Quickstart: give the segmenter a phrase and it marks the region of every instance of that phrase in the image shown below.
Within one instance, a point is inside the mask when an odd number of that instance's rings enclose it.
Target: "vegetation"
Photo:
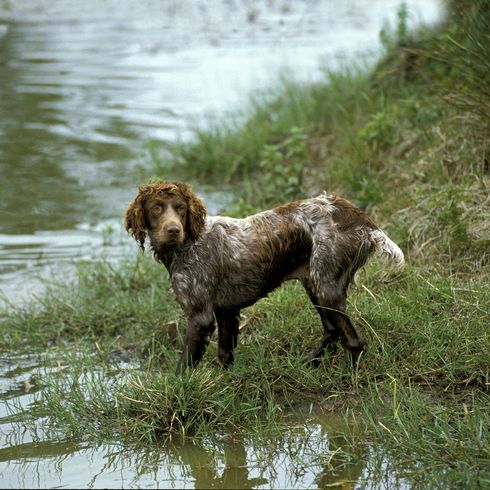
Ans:
[[[276,431],[289,410],[313,404],[323,410],[346,413],[339,465],[349,459],[370,460],[370,482],[381,482],[387,473],[385,458],[389,457],[391,474],[417,485],[482,487],[490,484],[490,366],[488,292],[489,238],[490,2],[481,0],[451,4],[448,22],[435,31],[414,33],[406,31],[406,11],[401,8],[397,29],[382,32],[386,53],[374,70],[356,68],[339,73],[325,72],[325,82],[306,86],[283,79],[273,93],[254,97],[247,113],[204,130],[197,129],[195,142],[173,145],[171,155],[155,171],[187,180],[189,176],[213,182],[242,182],[242,194],[231,211],[239,215],[326,188],[345,196],[369,211],[406,253],[408,266],[403,275],[392,277],[376,262],[365,269],[350,297],[349,311],[366,336],[367,346],[357,366],[349,366],[339,349],[329,352],[318,369],[302,365],[300,358],[320,336],[321,326],[302,289],[291,283],[245,311],[235,367],[223,372],[216,359],[216,342],[212,342],[201,366],[179,378],[173,376],[184,325],[163,272],[146,256],[116,267],[105,263],[81,266],[76,290],[55,288],[37,305],[3,312],[0,347],[17,350],[37,344],[64,353],[63,370],[38,382],[45,383],[39,411],[51,414],[52,426],[63,427],[65,435],[98,438],[115,433],[145,442],[179,436],[208,437],[212,434]]]

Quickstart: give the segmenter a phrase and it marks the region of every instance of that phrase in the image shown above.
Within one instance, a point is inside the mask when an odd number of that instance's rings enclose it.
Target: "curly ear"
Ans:
[[[140,192],[133,202],[128,207],[125,214],[125,229],[138,243],[142,251],[144,251],[144,244],[146,236],[146,227],[144,217],[144,213],[142,195],[142,190],[140,187]]]
[[[176,184],[186,201],[188,209],[188,213],[186,227],[186,233],[192,241],[196,240],[204,227],[207,211],[201,199],[194,193],[189,185],[184,183],[176,183]]]

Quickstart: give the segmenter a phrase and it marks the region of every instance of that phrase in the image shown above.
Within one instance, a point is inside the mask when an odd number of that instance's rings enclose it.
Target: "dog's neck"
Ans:
[[[173,272],[175,264],[179,262],[179,258],[192,246],[193,242],[187,238],[184,243],[179,245],[171,245],[159,246],[157,247],[152,244],[151,246],[155,259],[160,262],[164,265],[171,276]]]

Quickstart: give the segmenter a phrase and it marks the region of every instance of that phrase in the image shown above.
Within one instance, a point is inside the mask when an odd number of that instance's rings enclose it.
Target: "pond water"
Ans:
[[[304,0],[257,0],[252,2],[183,0],[0,0],[0,298],[15,304],[41,293],[46,279],[70,277],[74,260],[105,256],[115,260],[122,255],[138,253],[133,242],[125,237],[121,226],[124,210],[141,181],[137,168],[148,163],[148,143],[192,137],[190,126],[210,116],[220,117],[244,104],[251,91],[264,89],[274,83],[280,70],[288,69],[299,80],[316,80],[322,76],[321,67],[379,51],[378,32],[387,20],[393,25],[400,0]],[[203,445],[175,446],[144,452],[112,445],[98,446],[60,441],[22,429],[22,414],[36,404],[36,388],[29,385],[29,378],[40,366],[28,358],[1,358],[0,363],[0,487],[125,487],[323,487],[334,479],[314,457],[330,449],[325,422],[314,420],[290,430],[275,446],[275,452],[268,453],[251,439],[215,447]],[[433,23],[442,17],[442,0],[409,0],[410,24]],[[227,201],[227,195],[217,190],[197,191],[204,196],[213,214]],[[363,468],[349,468],[334,481],[362,479]],[[6,405],[23,407],[13,413]]]
[[[357,485],[369,486],[370,462],[351,462],[342,457],[343,441],[341,434],[344,424],[341,416],[331,414],[327,416],[315,413],[311,406],[289,416],[287,426],[270,436],[226,434],[206,440],[190,440],[186,443],[170,442],[141,447],[124,445],[116,441],[96,444],[80,440],[60,440],[51,429],[46,429],[44,417],[35,414],[41,405],[39,384],[50,375],[56,375],[66,367],[57,355],[17,355],[0,363],[0,431],[2,442],[0,449],[0,488],[224,488],[228,489],[257,488],[323,488],[334,485],[344,488],[352,488]],[[30,417],[36,418],[35,423],[24,423]],[[388,478],[387,488],[396,481]]]
[[[314,80],[322,76],[321,67],[379,50],[378,32],[386,21],[394,26],[399,0],[317,0],[313,1],[257,0],[253,2],[181,0],[83,0],[0,0],[0,293],[14,303],[39,291],[41,284],[36,278],[50,278],[54,273],[66,271],[72,260],[105,254],[115,256],[128,252],[122,245],[129,243],[120,231],[123,212],[141,180],[134,168],[147,160],[147,143],[189,137],[189,124],[212,114],[218,117],[244,104],[249,93],[273,85],[281,69],[289,69],[298,80]],[[441,0],[409,0],[410,24],[430,23],[441,17]],[[212,195],[211,212],[220,206],[220,194]]]

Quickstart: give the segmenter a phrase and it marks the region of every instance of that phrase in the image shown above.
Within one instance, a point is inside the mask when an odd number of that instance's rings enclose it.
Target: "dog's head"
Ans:
[[[127,208],[125,218],[125,228],[135,239],[143,251],[146,237],[149,237],[153,248],[157,250],[163,247],[180,245],[188,239],[195,241],[203,229],[206,215],[206,210],[200,198],[195,195],[189,185],[184,183],[160,181],[141,186],[135,199]]]

